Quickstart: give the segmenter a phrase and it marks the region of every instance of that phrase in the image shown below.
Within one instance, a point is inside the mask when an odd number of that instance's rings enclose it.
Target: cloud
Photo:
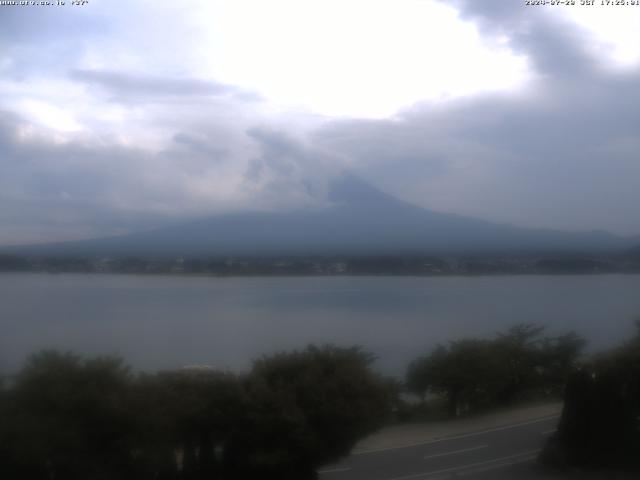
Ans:
[[[58,137],[56,133],[35,127],[31,122],[13,113],[0,111],[0,225],[0,244],[88,238],[112,235],[147,229],[193,218],[235,211],[254,210],[289,210],[301,207],[318,207],[324,200],[327,180],[334,175],[336,159],[307,144],[293,134],[264,127],[254,127],[245,132],[236,126],[231,131],[198,121],[186,130],[176,131],[163,149],[144,149],[113,138],[81,134],[71,139]]]
[[[570,21],[568,16],[560,14],[552,8],[528,8],[521,2],[505,2],[501,0],[487,0],[480,2],[472,0],[455,0],[446,3],[458,7],[461,18],[471,21],[478,25],[482,33],[487,37],[507,39],[507,43],[514,52],[524,54],[529,58],[535,71],[540,75],[549,75],[555,78],[563,77],[570,78],[587,74],[603,61],[596,55],[603,53],[596,48],[597,43],[590,32]]]
[[[178,4],[154,5],[145,1],[123,1],[77,9],[3,8],[0,25],[0,159],[0,243],[94,236],[142,229],[183,218],[246,209],[285,209],[322,206],[328,181],[345,170],[351,170],[389,192],[427,208],[523,225],[576,229],[606,228],[619,233],[639,233],[640,174],[639,69],[609,69],[606,49],[583,28],[548,8],[525,8],[521,3],[498,0],[451,0],[461,19],[476,26],[487,46],[528,60],[529,80],[517,89],[487,92],[417,103],[389,118],[377,120],[339,120],[307,114],[278,105],[217,75],[208,56],[222,55],[230,66],[242,61],[214,35],[201,37],[194,26],[193,11]],[[305,72],[290,70],[301,92],[317,76],[362,92],[363,106],[379,95],[374,83],[358,86],[345,72],[357,67],[357,52],[371,52],[356,42],[344,70],[320,72],[325,42],[313,36],[314,55],[295,57],[314,67]],[[379,64],[376,54],[367,60],[394,82],[399,72],[411,72],[412,64],[428,65],[431,54],[452,62],[475,64],[457,47],[453,55],[431,45],[419,59],[403,58],[399,71]],[[274,68],[267,50],[256,70]],[[246,55],[261,45],[246,37]],[[384,15],[368,27],[384,30]],[[318,98],[343,102],[324,90]],[[376,48],[385,49],[384,37],[376,36]],[[423,25],[417,20],[411,32],[419,32]]]
[[[303,138],[296,137],[290,133],[265,127],[255,127],[248,130],[247,135],[259,146],[259,154],[250,159],[244,174],[245,183],[260,199],[261,208],[271,209],[314,208],[326,205],[328,183],[345,169],[344,160],[338,156],[311,144]]]
[[[226,94],[234,88],[214,82],[186,78],[169,78],[135,75],[119,72],[76,69],[71,72],[71,77],[76,80],[100,86],[115,93],[123,95],[198,95],[205,96]]]
[[[135,102],[142,102],[152,100],[157,100],[168,97],[214,97],[231,96],[236,100],[252,102],[261,100],[259,95],[230,85],[223,84],[210,80],[205,80],[193,78],[181,78],[146,75],[139,75],[123,72],[104,70],[73,69],[70,73],[70,78],[75,81],[99,87],[108,93],[111,99],[118,101]]]
[[[177,143],[159,151],[147,150],[121,143],[82,136],[72,140],[59,141],[52,132],[44,132],[15,114],[0,112],[0,223],[3,227],[0,236],[0,243],[41,240],[48,237],[36,238],[36,232],[51,230],[50,238],[65,239],[106,235],[148,228],[191,217],[249,208],[254,200],[241,185],[244,164],[226,154],[221,137],[215,142],[215,129],[208,132],[213,143],[199,145],[196,139],[198,134],[176,134]]]
[[[359,172],[375,183],[410,201],[430,208],[523,225],[585,230],[603,228],[622,233],[637,234],[640,230],[640,220],[636,206],[640,201],[640,164],[637,153],[640,149],[640,126],[637,115],[640,107],[640,93],[635,86],[640,80],[640,72],[605,75],[593,73],[581,82],[539,81],[520,94],[496,94],[453,101],[443,105],[421,104],[392,121],[365,121],[336,122],[315,133],[317,141],[322,147],[353,158]]]
[[[45,75],[49,76],[63,73],[70,65],[81,62],[88,49],[98,44],[112,31],[109,22],[102,16],[90,14],[86,8],[63,8],[64,12],[57,8],[19,7],[3,6],[0,12],[0,74],[5,80],[9,79],[21,81],[35,75]]]
[[[481,94],[437,102],[421,102],[387,120],[341,120],[331,122],[314,133],[315,145],[338,156],[351,159],[351,168],[377,185],[409,201],[434,209],[522,225],[581,230],[606,228],[624,234],[640,234],[640,218],[636,206],[640,201],[640,164],[637,153],[640,142],[640,112],[639,69],[614,70],[605,68],[592,39],[583,28],[543,9],[528,9],[514,2],[459,0],[453,3],[460,9],[460,16],[477,24],[484,37],[507,43],[515,52],[525,55],[534,67],[533,77],[518,91]]]
[[[198,155],[203,155],[209,157],[212,161],[216,161],[226,156],[228,152],[223,148],[219,147],[217,142],[211,142],[211,140],[203,136],[181,132],[173,135],[173,140],[178,146]]]

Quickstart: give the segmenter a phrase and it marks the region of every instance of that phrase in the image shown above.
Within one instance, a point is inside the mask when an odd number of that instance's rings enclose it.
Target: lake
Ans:
[[[154,370],[194,364],[207,364],[236,371],[248,368],[253,358],[282,349],[301,348],[311,342],[361,346],[378,356],[376,367],[385,374],[402,375],[409,361],[429,351],[435,344],[468,336],[490,336],[518,322],[535,322],[546,326],[550,335],[574,329],[588,339],[591,351],[611,346],[633,333],[633,320],[640,317],[640,275],[435,277],[246,277],[226,278],[128,275],[24,274],[0,274],[0,372],[14,372],[28,354],[43,348],[70,349],[83,354],[115,354],[137,369]]]

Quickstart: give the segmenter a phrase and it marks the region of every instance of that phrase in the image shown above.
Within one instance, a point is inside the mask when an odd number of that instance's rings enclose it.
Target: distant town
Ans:
[[[625,253],[584,255],[580,254],[507,255],[407,256],[329,256],[229,257],[194,258],[181,257],[171,258],[111,257],[63,257],[0,255],[0,271],[13,271],[63,273],[67,272],[86,273],[167,274],[226,276],[260,276],[283,275],[329,276],[350,275],[406,275],[429,276],[463,275],[522,274],[589,274],[612,273],[640,273],[640,254],[634,251]]]

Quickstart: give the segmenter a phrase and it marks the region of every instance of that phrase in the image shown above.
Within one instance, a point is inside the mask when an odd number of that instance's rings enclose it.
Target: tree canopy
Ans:
[[[11,384],[0,390],[0,475],[4,478],[61,480],[156,479],[231,479],[264,478],[301,480],[315,478],[317,466],[347,454],[358,439],[379,427],[389,411],[390,397],[386,382],[369,368],[372,357],[358,348],[321,347],[309,346],[306,350],[280,353],[257,360],[249,373],[240,375],[208,369],[187,369],[134,376],[121,360],[112,358],[84,359],[74,354],[49,351],[31,356]]]
[[[561,393],[567,375],[575,366],[585,344],[584,340],[573,332],[556,337],[543,337],[544,328],[533,324],[519,324],[491,339],[463,339],[451,342],[447,345],[438,345],[431,353],[412,362],[407,370],[406,383],[408,389],[424,398],[428,393],[440,395],[446,398],[451,416],[492,406],[504,405],[535,396],[548,396]]]
[[[548,442],[541,456],[546,462],[563,466],[633,468],[640,471],[640,322],[636,322],[637,334],[622,346],[596,356],[585,364],[569,378],[564,399],[564,407],[557,432]]]

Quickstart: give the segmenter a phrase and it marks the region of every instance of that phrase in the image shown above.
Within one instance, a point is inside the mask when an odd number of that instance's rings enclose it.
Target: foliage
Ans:
[[[132,428],[132,420],[127,407],[128,388],[131,380],[128,369],[118,360],[109,358],[82,360],[75,355],[46,351],[31,357],[15,380],[15,384],[7,394],[2,422],[3,432],[9,446],[5,467],[9,478],[96,479],[116,477],[126,478],[130,467],[130,435]]]
[[[548,442],[543,452],[542,459],[548,463],[565,466],[610,467],[628,467],[640,469],[640,322],[636,336],[621,347],[596,357],[579,371],[572,375],[566,389],[564,408],[557,432]]]
[[[358,439],[378,427],[387,414],[389,403],[388,385],[370,370],[371,357],[357,348],[310,347],[303,351],[279,354],[257,360],[249,375],[239,376],[210,369],[190,369],[135,376],[116,358],[83,359],[70,353],[45,352],[32,356],[9,387],[0,389],[0,466],[3,478],[62,480],[155,479],[236,479],[253,478],[296,479],[315,478],[318,465],[347,454]]]
[[[249,428],[235,438],[237,448],[250,454],[251,466],[256,465],[256,473],[282,479],[314,478],[317,465],[336,460],[349,452],[357,440],[378,428],[387,416],[390,406],[390,397],[386,382],[368,368],[374,358],[357,348],[318,347],[312,345],[303,351],[277,354],[257,360],[247,382],[252,416],[247,419]]]
[[[424,398],[429,393],[444,396],[448,402],[448,412],[452,416],[493,406],[509,404],[535,396],[559,395],[567,375],[574,367],[585,343],[582,338],[572,333],[553,338],[542,338],[543,328],[532,324],[519,324],[491,340],[465,339],[452,342],[448,346],[439,345],[428,355],[412,362],[407,371],[406,384],[408,389]]]
[[[163,372],[153,375],[143,375],[134,383],[132,406],[136,412],[137,424],[137,462],[141,478],[174,478],[178,473],[184,478],[210,478],[222,472],[223,468],[219,453],[239,417],[244,395],[240,383],[234,375],[209,369]]]

